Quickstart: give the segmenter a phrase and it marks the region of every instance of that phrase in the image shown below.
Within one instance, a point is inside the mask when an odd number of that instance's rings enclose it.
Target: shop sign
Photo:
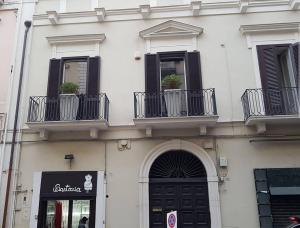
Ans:
[[[76,171],[72,172],[42,172],[41,188],[40,192],[41,196],[55,197],[84,196],[96,196],[97,180],[97,171]]]
[[[272,187],[300,187],[300,169],[298,168],[285,168],[281,169],[279,168],[277,169],[267,169],[267,172],[268,182],[271,188]]]

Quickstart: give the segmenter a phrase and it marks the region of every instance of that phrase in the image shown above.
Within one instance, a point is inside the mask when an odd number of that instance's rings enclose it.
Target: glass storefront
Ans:
[[[55,200],[49,199],[51,200],[44,200],[42,203],[42,208],[41,213],[42,217],[40,221],[39,227],[44,228],[77,228],[84,216],[87,220],[85,224],[85,228],[90,228],[94,227],[94,222],[93,213],[94,215],[95,200],[85,200],[87,199],[81,200],[82,199],[76,200]]]
[[[87,228],[94,228],[95,226],[96,191],[97,181],[97,172],[90,171],[88,172],[75,172],[43,172],[42,176],[39,207],[38,222],[38,228],[78,228],[80,224]]]

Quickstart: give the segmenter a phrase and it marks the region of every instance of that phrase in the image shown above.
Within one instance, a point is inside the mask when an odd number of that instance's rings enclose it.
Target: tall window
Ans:
[[[298,55],[298,45],[284,44],[280,44],[276,45],[261,45],[257,46],[259,65],[264,98],[265,110],[266,114],[273,115],[293,114],[298,113],[299,105],[298,93],[299,81],[299,63],[297,59]]]

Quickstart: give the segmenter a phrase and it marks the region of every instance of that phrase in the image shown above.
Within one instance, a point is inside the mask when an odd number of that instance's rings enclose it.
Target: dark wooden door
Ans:
[[[202,179],[197,180],[193,178],[193,181],[189,182],[183,178],[172,178],[169,183],[167,179],[161,180],[157,182],[150,179],[149,194],[150,228],[167,228],[166,219],[167,213],[171,211],[177,211],[178,219],[177,228],[210,228],[210,219],[208,195],[207,181]]]

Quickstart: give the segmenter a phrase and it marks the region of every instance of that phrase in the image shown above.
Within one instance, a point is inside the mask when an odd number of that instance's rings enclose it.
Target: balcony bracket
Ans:
[[[260,123],[256,125],[256,130],[258,134],[262,134],[266,132],[266,124],[264,123]]]
[[[39,131],[39,135],[41,139],[47,140],[48,138],[48,131],[44,129],[42,129]]]
[[[200,135],[206,135],[207,133],[207,127],[205,126],[200,126],[200,130],[199,128],[200,132]]]
[[[93,128],[91,129],[90,130],[90,137],[94,139],[98,138],[98,129],[94,128]]]
[[[148,137],[152,137],[152,128],[151,127],[147,127],[146,130],[146,136]]]

